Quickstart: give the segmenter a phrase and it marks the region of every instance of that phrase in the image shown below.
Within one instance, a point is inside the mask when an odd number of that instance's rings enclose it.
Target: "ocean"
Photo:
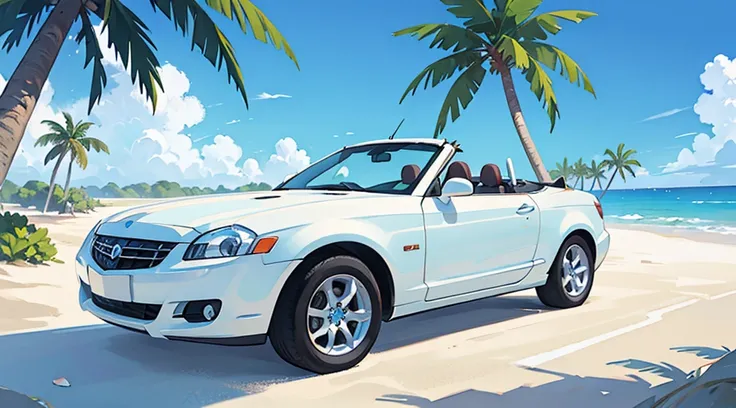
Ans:
[[[682,228],[726,235],[736,235],[736,186],[720,186],[718,187],[696,187],[618,190],[608,191],[601,201],[606,221],[613,224],[633,224],[637,225]],[[597,196],[600,192],[594,192]]]

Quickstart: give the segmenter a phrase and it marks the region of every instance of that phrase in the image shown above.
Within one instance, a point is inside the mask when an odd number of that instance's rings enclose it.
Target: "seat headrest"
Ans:
[[[412,164],[408,164],[410,165],[406,165],[402,168],[401,175],[401,180],[403,184],[411,185],[417,179],[419,175],[421,170],[419,166]]]
[[[502,184],[502,177],[501,172],[498,166],[494,164],[487,164],[482,167],[480,176],[480,180],[481,184],[486,186],[493,187],[498,186]]]
[[[447,173],[446,180],[453,178],[462,178],[472,182],[472,177],[471,173],[470,168],[466,162],[460,161],[456,161],[451,163],[448,169]]]

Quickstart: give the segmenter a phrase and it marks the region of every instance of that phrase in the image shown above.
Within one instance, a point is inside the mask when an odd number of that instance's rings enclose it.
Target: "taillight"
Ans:
[[[593,202],[599,215],[602,220],[604,217],[604,215],[602,207],[600,203],[597,200]]]

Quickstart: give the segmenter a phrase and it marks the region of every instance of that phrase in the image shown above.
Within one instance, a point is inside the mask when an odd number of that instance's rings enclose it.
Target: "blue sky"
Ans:
[[[233,42],[246,79],[250,111],[222,72],[217,72],[161,14],[154,13],[146,1],[126,1],[153,30],[160,61],[171,65],[173,88],[185,78],[191,84],[185,92],[172,91],[172,107],[195,100],[201,105],[200,120],[175,119],[176,108],[170,109],[168,122],[146,118],[146,112],[128,108],[130,79],[122,72],[108,82],[109,101],[116,109],[96,107],[91,120],[101,125],[94,135],[111,144],[112,157],[91,157],[88,172],[75,172],[75,184],[88,183],[154,181],[158,174],[187,185],[239,184],[252,179],[270,182],[347,144],[387,137],[402,118],[407,118],[397,137],[430,137],[449,84],[418,93],[397,104],[408,83],[427,65],[446,53],[428,49],[428,41],[391,37],[394,31],[418,23],[453,22],[440,0],[378,0],[369,2],[269,0],[256,2],[288,39],[301,65],[300,72],[283,53],[240,33],[237,25],[222,18],[215,18]],[[697,6],[682,0],[652,0],[625,7],[622,2],[570,0],[549,1],[539,10],[586,9],[600,14],[580,24],[566,23],[562,32],[550,40],[569,54],[583,67],[595,87],[597,99],[552,72],[561,113],[556,129],[550,135],[548,118],[521,75],[514,78],[528,126],[548,169],[564,157],[591,159],[622,142],[640,152],[638,157],[647,171],[628,187],[736,183],[736,146],[723,141],[736,140],[736,130],[721,130],[720,141],[707,142],[715,136],[711,124],[701,122],[705,116],[721,122],[736,121],[733,109],[720,109],[717,101],[702,100],[700,110],[692,108],[705,93],[701,77],[707,64],[723,53],[727,58],[714,65],[713,82],[732,70],[729,58],[736,58],[736,46],[728,33],[736,11],[736,3],[723,0],[704,0]],[[477,173],[483,164],[512,158],[521,177],[534,178],[512,124],[498,77],[487,77],[479,94],[457,122],[449,124],[442,137],[462,143],[465,159]],[[57,114],[61,108],[84,114],[92,69],[82,70],[85,49],[67,40],[50,76],[53,97],[48,103],[48,114]],[[198,173],[171,167],[179,156],[210,153],[217,134],[223,151],[243,150],[238,157],[209,154],[210,170]],[[142,137],[166,144],[149,130],[158,130],[165,135],[170,132],[192,139],[192,148],[144,149],[131,146]],[[31,157],[40,154],[27,147],[28,160],[14,163],[9,179],[46,178],[49,171]],[[0,54],[0,74],[7,80],[29,43],[29,39],[9,54]],[[169,157],[165,166],[150,163],[151,152]],[[256,100],[260,93],[290,95],[288,98]],[[692,146],[696,135],[707,147]],[[696,149],[689,157],[682,149]],[[107,74],[116,74],[110,64]]]

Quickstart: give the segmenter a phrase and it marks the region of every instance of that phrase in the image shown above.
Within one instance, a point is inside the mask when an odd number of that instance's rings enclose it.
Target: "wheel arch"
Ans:
[[[297,279],[305,274],[320,262],[330,257],[344,255],[354,257],[364,263],[369,269],[375,278],[378,285],[381,298],[382,308],[382,320],[387,321],[393,313],[395,293],[395,288],[393,278],[388,263],[376,250],[365,244],[353,241],[339,241],[323,245],[306,254],[300,263],[290,275],[284,285],[288,285],[295,279]],[[281,301],[281,293],[277,302]]]
[[[578,228],[569,232],[565,237],[560,245],[560,249],[562,249],[562,245],[570,238],[574,236],[580,237],[585,241],[589,248],[591,252],[592,258],[592,263],[594,266],[597,258],[597,251],[596,242],[593,236],[587,229],[582,228]]]

